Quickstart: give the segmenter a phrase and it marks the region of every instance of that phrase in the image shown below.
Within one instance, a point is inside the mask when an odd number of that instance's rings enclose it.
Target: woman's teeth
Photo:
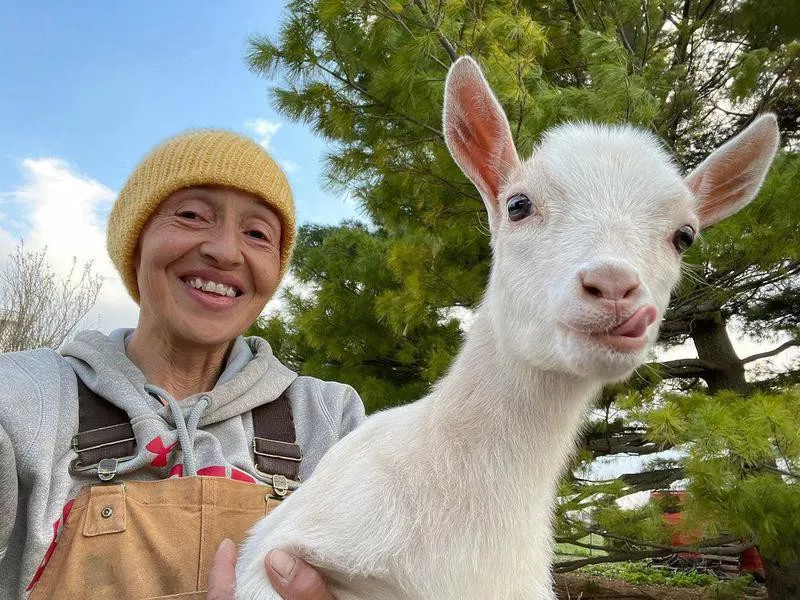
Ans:
[[[187,284],[196,289],[204,290],[203,291],[233,298],[237,296],[237,292],[235,288],[221,283],[201,279],[195,277],[187,280]]]

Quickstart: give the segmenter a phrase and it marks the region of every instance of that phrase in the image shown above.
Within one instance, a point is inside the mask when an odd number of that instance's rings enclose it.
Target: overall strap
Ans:
[[[76,375],[78,394],[78,433],[72,438],[72,447],[79,457],[71,462],[70,471],[74,473],[88,470],[97,467],[100,479],[105,481],[113,478],[117,462],[128,459],[136,454],[136,443],[129,417],[124,410],[112,404],[88,388],[82,380]]]
[[[70,469],[73,473],[84,471],[97,467],[102,481],[113,478],[117,463],[136,455],[136,442],[127,413],[95,393],[76,375],[78,390],[79,418],[78,433],[72,438],[72,447],[79,457],[71,462]],[[253,447],[256,471],[271,480],[276,491],[290,488],[288,481],[299,481],[299,472],[301,453],[299,446],[295,443],[296,437],[290,401],[284,392],[274,401],[258,406],[252,410],[254,432]],[[101,461],[110,461],[107,475],[101,465]]]
[[[286,480],[299,481],[299,469],[302,455],[299,447],[296,443],[296,437],[290,400],[284,391],[277,399],[252,409],[252,417],[255,436],[253,442],[253,448],[257,472],[272,479],[274,490],[285,489],[288,484]]]

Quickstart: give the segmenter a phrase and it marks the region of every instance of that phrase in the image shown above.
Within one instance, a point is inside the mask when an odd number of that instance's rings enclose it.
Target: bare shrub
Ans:
[[[47,249],[36,251],[26,249],[21,241],[0,273],[0,352],[10,352],[42,347],[57,348],[77,329],[90,309],[94,306],[102,286],[102,277],[93,270],[91,261],[79,266],[77,259],[73,257],[72,266],[68,273],[60,276],[54,272],[47,260]]]

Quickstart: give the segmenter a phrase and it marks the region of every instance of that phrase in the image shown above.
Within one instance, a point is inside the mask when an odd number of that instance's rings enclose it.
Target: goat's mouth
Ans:
[[[592,331],[585,332],[589,338],[597,344],[614,351],[628,353],[642,351],[648,344],[647,332],[650,326],[656,320],[658,313],[655,305],[649,304],[639,308],[630,316],[610,330]]]

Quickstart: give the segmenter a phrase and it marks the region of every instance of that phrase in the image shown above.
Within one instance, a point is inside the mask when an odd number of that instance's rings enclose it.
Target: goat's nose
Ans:
[[[579,275],[583,290],[589,295],[598,299],[613,301],[619,301],[632,298],[640,288],[640,280],[638,275],[633,269],[616,266],[611,266],[607,265],[581,271]]]

